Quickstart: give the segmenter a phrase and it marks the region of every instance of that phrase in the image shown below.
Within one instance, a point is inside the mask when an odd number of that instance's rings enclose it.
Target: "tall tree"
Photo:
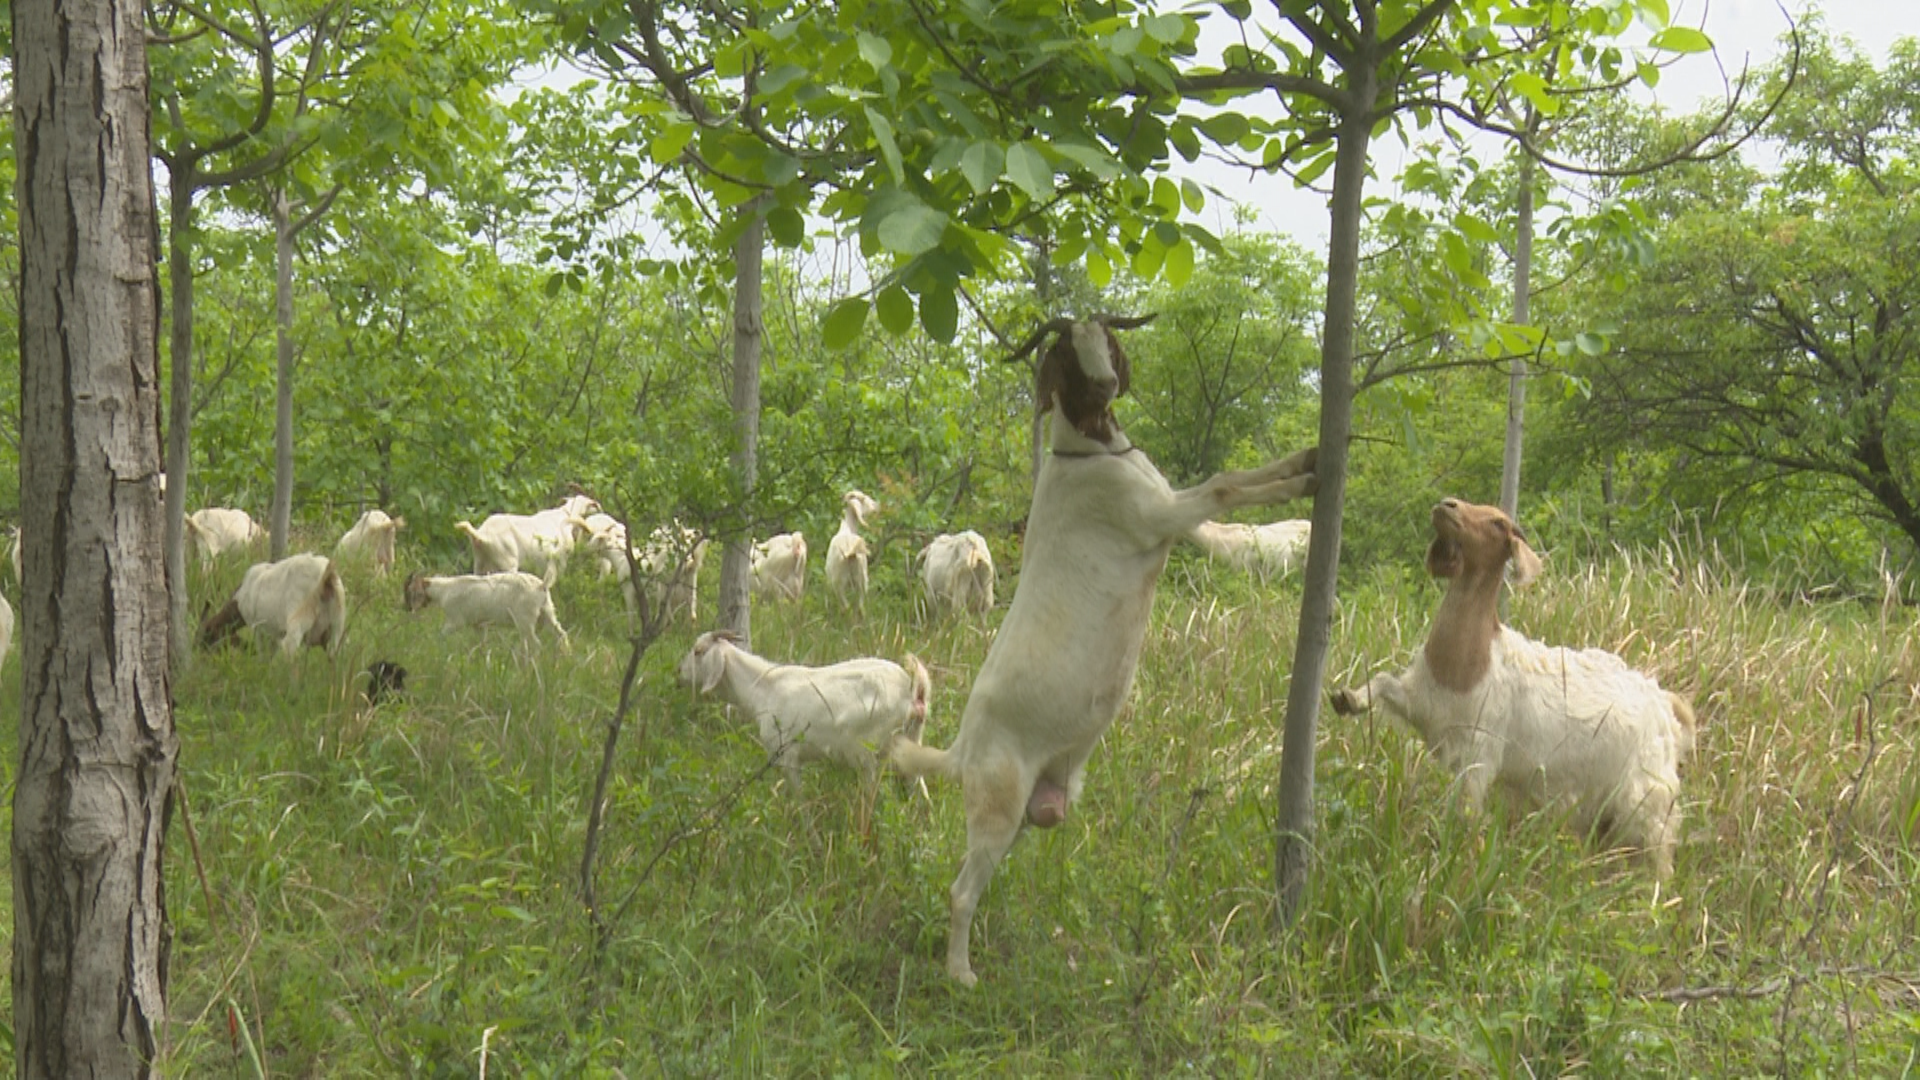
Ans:
[[[155,202],[151,179],[146,33],[141,5],[123,0],[17,0],[13,5],[21,257],[22,501],[39,509],[25,535],[20,760],[13,800],[13,1034],[17,1075],[24,1078],[149,1075],[165,1020],[169,933],[164,896],[164,842],[178,751],[170,699],[167,594],[161,550]]]

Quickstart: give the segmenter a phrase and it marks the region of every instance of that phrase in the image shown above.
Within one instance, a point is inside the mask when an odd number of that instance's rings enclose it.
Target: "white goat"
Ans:
[[[334,563],[323,555],[294,554],[280,561],[251,565],[229,602],[201,625],[202,645],[214,646],[236,635],[243,626],[278,636],[282,652],[290,656],[304,646],[324,646],[329,653],[336,653],[345,628],[346,594]]]
[[[968,955],[970,922],[987,884],[1025,821],[1045,828],[1059,824],[1080,792],[1087,760],[1128,698],[1153,603],[1155,587],[1173,544],[1202,522],[1237,508],[1282,502],[1314,492],[1313,449],[1249,471],[1218,474],[1194,488],[1177,491],[1118,428],[1110,404],[1128,388],[1129,364],[1109,326],[1138,325],[1100,320],[1049,322],[1016,355],[1023,356],[1052,336],[1037,373],[1036,406],[1053,412],[1052,453],[1039,472],[1025,535],[1019,588],[973,684],[954,743],[945,751],[894,740],[891,757],[909,775],[941,774],[961,781],[967,816],[967,854],[951,892],[947,972],[969,986],[975,981]]]
[[[199,510],[187,515],[184,522],[187,534],[200,553],[200,562],[203,568],[210,566],[217,557],[228,551],[248,548],[266,537],[266,530],[241,509],[214,507]]]
[[[473,553],[475,574],[523,570],[542,574],[550,566],[563,571],[568,557],[578,542],[589,534],[587,517],[600,511],[599,503],[584,495],[568,496],[560,506],[528,515],[497,513],[490,515],[477,528],[466,521],[456,522],[456,528],[468,536]]]
[[[1311,538],[1311,522],[1306,520],[1285,520],[1256,525],[1205,522],[1195,528],[1187,537],[1210,556],[1264,580],[1285,576],[1304,562]]]
[[[371,560],[377,575],[384,576],[390,569],[394,561],[397,532],[406,526],[405,517],[391,517],[382,510],[374,508],[364,512],[350,529],[341,537],[336,546],[336,558],[366,557]]]
[[[12,607],[4,596],[0,596],[0,665],[3,665],[10,649],[15,623],[15,615]]]
[[[755,595],[784,600],[799,600],[804,592],[808,549],[803,533],[795,532],[776,535],[753,546],[751,557],[752,590]]]
[[[480,575],[432,576],[417,572],[408,578],[402,591],[405,610],[414,613],[430,604],[438,604],[446,614],[442,633],[449,633],[461,627],[515,626],[529,651],[537,644],[537,628],[542,625],[552,628],[564,648],[570,648],[569,636],[558,621],[551,598],[550,587],[555,569],[550,567],[545,578],[514,570]]]
[[[1403,675],[1378,674],[1365,685],[1332,693],[1334,711],[1349,715],[1379,705],[1411,726],[1438,760],[1456,773],[1466,807],[1477,811],[1495,782],[1531,806],[1570,803],[1574,824],[1585,833],[1614,835],[1648,854],[1660,879],[1669,875],[1680,821],[1678,766],[1693,750],[1695,721],[1689,703],[1607,651],[1546,647],[1501,624],[1497,606],[1504,574],[1510,561],[1516,586],[1532,581],[1541,563],[1509,518],[1496,507],[1473,505],[1449,498],[1431,512],[1435,536],[1425,560],[1432,576],[1451,579],[1422,651]]]
[[[868,585],[869,546],[859,532],[869,517],[879,512],[881,504],[858,489],[847,491],[843,497],[843,519],[840,527],[830,543],[826,558],[825,573],[830,586],[842,602],[864,610],[864,600]]]
[[[975,531],[967,530],[960,533],[938,535],[921,552],[923,585],[931,608],[978,613],[989,611],[994,603],[995,570],[990,551],[984,538]]]
[[[859,658],[821,667],[776,663],[744,650],[729,631],[713,631],[701,634],[678,667],[679,679],[699,693],[719,693],[754,719],[762,746],[785,772],[791,791],[799,792],[801,763],[826,759],[859,769],[871,781],[891,739],[917,745],[925,723],[932,686],[924,665],[909,653],[903,666],[880,658]]]
[[[598,576],[602,578],[615,574],[618,566],[626,561],[625,549],[628,539],[626,527],[620,520],[606,513],[595,513],[584,517],[587,533],[581,545],[594,559]]]
[[[654,528],[646,546],[629,554],[615,545],[625,543],[626,528],[616,522],[614,528],[606,528],[589,538],[589,547],[611,564],[609,572],[617,578],[629,615],[639,612],[640,588],[644,586],[650,605],[665,605],[659,614],[668,620],[683,614],[690,622],[697,617],[697,582],[710,541],[676,521]],[[633,577],[633,567],[637,564],[642,578],[637,585]]]

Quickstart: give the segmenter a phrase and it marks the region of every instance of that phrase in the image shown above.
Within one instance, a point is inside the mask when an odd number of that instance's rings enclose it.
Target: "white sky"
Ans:
[[[1720,66],[1732,80],[1744,66],[1757,68],[1781,53],[1779,39],[1788,27],[1788,16],[1774,0],[1670,0],[1673,24],[1701,28],[1716,42],[1718,61],[1706,54],[1686,57],[1665,69],[1653,99],[1676,113],[1693,112],[1709,99],[1719,101],[1724,91]],[[1295,189],[1284,176],[1248,177],[1245,172],[1197,163],[1189,173],[1236,203],[1257,208],[1255,227],[1289,235],[1311,250],[1324,250],[1328,231],[1326,202],[1323,194]],[[1852,39],[1858,49],[1877,63],[1885,60],[1888,44],[1899,38],[1920,37],[1920,0],[1789,0],[1787,7],[1797,20],[1804,10],[1820,10],[1831,35]],[[1398,164],[1392,156],[1398,141],[1389,137],[1376,144],[1376,179],[1370,192],[1384,195]],[[1215,206],[1219,196],[1211,196],[1202,220],[1217,232],[1232,228],[1227,208]]]

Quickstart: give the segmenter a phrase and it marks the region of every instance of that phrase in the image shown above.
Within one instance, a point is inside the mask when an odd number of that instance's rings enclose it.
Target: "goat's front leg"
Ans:
[[[1311,495],[1317,490],[1317,479],[1313,473],[1317,460],[1317,448],[1309,448],[1255,469],[1218,473],[1196,486],[1174,492],[1172,498],[1147,512],[1156,531],[1163,536],[1183,536],[1201,524],[1236,509],[1258,505],[1271,505]]]
[[[1359,687],[1335,689],[1330,696],[1330,704],[1337,714],[1347,716],[1369,711],[1378,706],[1404,718],[1407,714],[1407,701],[1404,688],[1398,676],[1383,672]]]

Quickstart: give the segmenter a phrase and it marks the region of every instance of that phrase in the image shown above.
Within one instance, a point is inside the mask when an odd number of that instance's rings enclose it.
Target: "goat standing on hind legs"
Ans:
[[[1113,332],[1146,321],[1099,318],[1048,322],[1014,356],[1020,358],[1047,342],[1037,374],[1036,408],[1055,412],[1050,453],[1039,474],[1026,529],[1018,591],[974,683],[954,742],[945,751],[894,738],[890,757],[908,775],[938,774],[961,781],[967,817],[967,853],[951,893],[947,971],[964,985],[976,982],[969,960],[970,920],[1000,860],[1026,822],[1042,828],[1060,824],[1080,790],[1088,757],[1128,697],[1152,609],[1153,593],[1172,546],[1200,524],[1235,508],[1284,502],[1316,491],[1313,449],[1252,470],[1217,474],[1196,487],[1177,491],[1119,429],[1110,405],[1128,387],[1129,364]]]

